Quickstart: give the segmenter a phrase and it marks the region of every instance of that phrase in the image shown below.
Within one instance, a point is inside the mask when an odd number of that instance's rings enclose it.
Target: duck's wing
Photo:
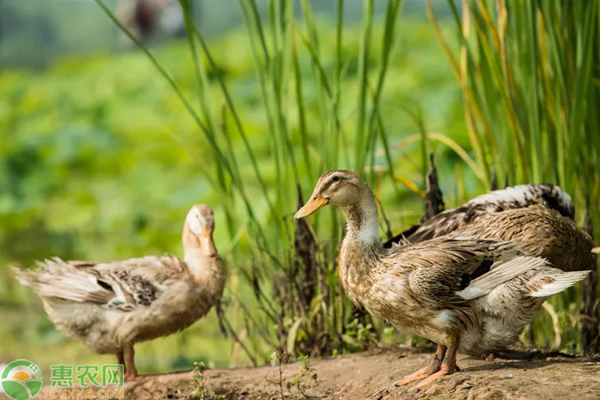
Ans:
[[[523,256],[514,243],[492,240],[465,238],[447,238],[443,237],[399,249],[396,256],[390,254],[390,262],[404,269],[409,268],[408,286],[414,298],[423,305],[435,309],[456,308],[468,306],[469,301],[485,295],[498,286],[538,266],[546,265],[546,261],[542,258]],[[389,270],[393,273],[393,267]]]
[[[592,237],[576,226],[572,220],[564,217],[558,212],[543,206],[538,205],[522,209],[518,209],[484,215],[475,222],[457,230],[449,235],[475,236],[479,238],[487,238],[515,242],[529,255],[542,257],[546,259],[555,267],[565,271],[573,271],[590,269],[593,264],[592,245]]]
[[[416,243],[445,235],[474,222],[482,216],[493,213],[511,209],[518,209],[540,204],[557,211],[562,215],[571,219],[574,217],[574,206],[571,197],[559,187],[551,184],[528,184],[516,186],[494,191],[477,197],[457,208],[441,212],[419,225],[414,226],[385,243],[384,247],[391,247],[392,243],[396,243],[403,239]]]
[[[124,311],[130,311],[136,308],[151,305],[165,290],[173,279],[181,278],[188,272],[184,262],[176,257],[168,256],[161,257],[147,257],[107,263],[82,262],[84,261],[67,262],[57,258],[40,262],[40,271],[30,271],[14,268],[15,274],[22,284],[31,287],[40,297],[51,297],[78,302],[89,302]]]

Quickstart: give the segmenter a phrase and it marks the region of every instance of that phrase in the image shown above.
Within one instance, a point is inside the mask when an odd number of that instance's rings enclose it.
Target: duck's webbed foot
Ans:
[[[458,348],[459,340],[458,338],[449,338],[449,344],[446,358],[440,369],[436,372],[430,375],[425,379],[415,386],[414,390],[418,392],[420,389],[431,384],[435,382],[444,376],[449,375],[456,371],[461,371],[456,364],[456,356]]]
[[[396,382],[394,386],[403,386],[418,380],[428,377],[433,374],[439,371],[440,369],[446,353],[447,347],[443,345],[438,345],[437,350],[433,357],[428,366],[421,369],[411,374],[406,376],[401,380]]]
[[[433,383],[440,379],[441,377],[452,374],[453,372],[458,371],[454,368],[452,368],[446,363],[442,363],[440,370],[430,375],[425,379],[418,384],[413,390],[419,391],[420,389]]]

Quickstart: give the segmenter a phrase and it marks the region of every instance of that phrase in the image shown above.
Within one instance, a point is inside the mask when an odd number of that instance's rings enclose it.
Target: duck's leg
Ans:
[[[124,353],[122,349],[116,353],[117,360],[117,364],[120,365],[125,365],[124,357]]]
[[[133,345],[129,345],[124,348],[125,368],[125,372],[124,376],[126,380],[133,380],[138,376],[134,360],[134,352]]]
[[[439,371],[445,356],[447,349],[445,345],[438,344],[436,353],[434,355],[428,366],[421,369],[411,374],[406,376],[401,380],[395,383],[396,386],[403,386],[413,382],[417,380],[425,378]]]
[[[417,391],[426,386],[431,384],[435,382],[442,377],[448,375],[452,374],[454,371],[458,371],[459,369],[456,364],[456,356],[459,345],[459,337],[458,336],[454,337],[448,337],[448,343],[449,343],[445,361],[441,366],[440,370],[429,376],[418,384],[415,388]]]
[[[125,371],[125,366],[124,353],[123,349],[119,349],[116,354],[117,360],[117,364],[119,365],[123,365],[124,369],[124,373]]]
[[[124,367],[125,363],[124,358],[124,354],[123,349],[120,349],[116,354],[117,360],[117,364],[119,365],[123,365]]]

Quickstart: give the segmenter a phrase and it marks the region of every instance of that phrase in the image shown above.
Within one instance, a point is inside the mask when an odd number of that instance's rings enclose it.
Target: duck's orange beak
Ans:
[[[297,220],[308,216],[312,214],[325,205],[329,204],[329,200],[324,198],[320,193],[318,194],[314,194],[308,202],[302,207],[298,210],[294,217]]]

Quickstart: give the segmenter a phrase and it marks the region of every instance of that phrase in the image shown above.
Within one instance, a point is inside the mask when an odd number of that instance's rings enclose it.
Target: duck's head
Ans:
[[[196,236],[203,237],[212,235],[214,228],[214,214],[212,208],[207,205],[202,204],[198,205],[194,205],[187,214],[185,226],[188,230]]]
[[[364,180],[359,175],[354,172],[345,170],[334,170],[323,174],[318,181],[309,201],[296,212],[294,219],[300,219],[306,217],[314,213],[320,208],[329,204],[343,208],[347,208],[360,203],[365,196],[372,196],[372,193]]]
[[[214,214],[212,208],[206,205],[202,204],[193,206],[188,213],[184,225],[182,238],[184,249],[201,249],[204,256],[214,256],[218,254],[213,240],[214,220]]]

